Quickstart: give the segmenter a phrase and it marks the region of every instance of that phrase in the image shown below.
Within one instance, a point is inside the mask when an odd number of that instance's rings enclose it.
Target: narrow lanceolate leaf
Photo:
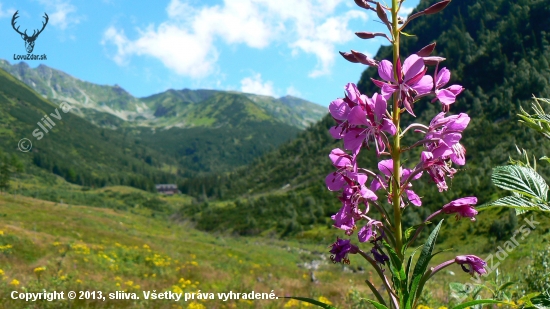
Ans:
[[[287,298],[294,299],[309,303],[316,305],[322,308],[329,309],[337,309],[336,307],[323,303],[314,299],[307,298],[301,297],[284,297],[282,298]],[[384,308],[386,308],[385,306]]]
[[[397,273],[393,275],[396,277],[401,281],[405,280],[406,279],[405,272],[403,268],[402,262],[394,249],[385,241],[383,241],[383,244],[389,255],[392,266],[394,267]]]
[[[432,232],[425,243],[421,252],[421,254],[415,266],[409,290],[409,294],[406,303],[405,309],[411,309],[422,277],[426,271],[426,270],[431,259],[433,250],[435,245],[435,242],[442,224],[443,220],[442,219]]]
[[[495,300],[489,299],[479,299],[481,300],[476,300],[464,303],[456,306],[451,309],[463,309],[472,306],[482,304],[505,304],[510,305],[509,303],[502,301]]]
[[[379,303],[373,300],[371,300],[367,299],[367,301],[373,305],[376,309],[389,309],[386,306]]]
[[[376,288],[369,280],[365,280],[366,283],[369,287],[379,302],[385,306],[386,306],[386,304],[383,298],[379,292]]]
[[[475,208],[478,210],[483,210],[496,207],[506,207],[513,208],[522,213],[530,210],[543,211],[550,212],[550,205],[546,203],[535,202],[528,198],[520,196],[508,196],[503,198],[498,199],[495,201],[481,205]]]
[[[520,166],[510,165],[508,166],[498,166],[493,169],[492,181],[497,187],[514,192],[515,192],[524,196],[537,199],[542,202],[547,201],[548,186],[542,177],[531,168]]]
[[[403,254],[407,248],[409,244],[409,243],[416,233],[416,231],[420,228],[424,228],[422,227],[431,223],[432,222],[428,221],[417,225],[412,226],[406,229],[404,233],[404,240],[403,242],[404,244],[402,252]]]

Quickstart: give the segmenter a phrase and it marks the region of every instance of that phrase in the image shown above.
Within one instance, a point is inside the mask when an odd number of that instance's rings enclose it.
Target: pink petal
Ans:
[[[454,153],[453,152],[450,156],[452,162],[458,165],[465,165],[466,159],[466,158],[462,156],[458,156]]]
[[[348,150],[352,150],[354,154],[357,154],[359,151],[365,138],[366,138],[365,133],[362,133],[363,129],[353,128],[355,129],[350,129],[348,132],[344,137],[344,148]]]
[[[360,107],[362,106],[354,106],[356,107],[352,108],[348,116],[348,122],[353,125],[367,125],[369,124],[366,118],[366,112]]]
[[[414,85],[410,86],[417,91],[419,95],[423,94],[428,93],[432,90],[433,86],[433,79],[430,75],[425,75],[419,82]]]
[[[389,119],[385,118],[382,122],[382,126],[381,129],[386,132],[390,133],[392,136],[395,135],[397,130],[396,127],[393,122]]]
[[[393,160],[391,159],[387,160],[383,160],[378,163],[378,167],[381,172],[387,176],[392,176],[393,172]]]
[[[465,88],[459,85],[452,85],[446,89],[450,91],[456,96],[462,92]]]
[[[342,132],[342,128],[338,126],[334,126],[329,129],[329,133],[331,134],[334,139],[341,139],[346,135],[344,134],[346,133]]]
[[[342,168],[346,166],[351,165],[351,157],[346,153],[342,150],[338,148],[334,149],[333,149],[329,155],[329,157],[333,163],[334,167]]]
[[[413,205],[417,206],[421,206],[422,204],[420,197],[413,191],[411,190],[405,190],[406,193],[409,200]]]
[[[387,107],[387,103],[383,96],[378,94],[379,93],[375,93],[372,98],[372,100],[374,103],[374,111],[376,118],[378,122],[382,119],[383,119],[386,113]]]
[[[424,60],[416,54],[411,54],[405,61],[403,65],[403,71],[405,75],[405,82],[409,80],[424,70],[425,65],[424,64]]]
[[[377,197],[375,193],[364,186],[362,186],[361,189],[361,196],[366,199],[371,200],[377,200]]]
[[[442,87],[448,83],[451,75],[449,70],[445,67],[444,66],[438,73],[436,77],[436,84],[435,88],[438,89]]]
[[[467,126],[469,124],[470,118],[467,114],[463,113],[462,113],[458,115],[455,120],[451,122],[447,125],[448,129],[458,131],[463,131]]]
[[[380,183],[376,177],[372,182],[370,187],[372,191],[376,191],[380,189],[382,187]]]
[[[432,153],[427,151],[423,151],[421,154],[421,160],[424,164],[425,163],[432,161],[434,158],[433,154]]]
[[[366,183],[367,179],[367,175],[359,173],[358,173],[354,175],[356,177],[354,177],[357,182],[362,186]]]
[[[382,97],[383,95],[384,99],[388,100],[391,95],[398,89],[398,86],[396,85],[384,84],[381,89]]]
[[[331,173],[325,178],[325,182],[327,186],[327,188],[331,191],[337,191],[341,189],[347,183],[344,179],[342,175],[338,173]]]
[[[379,76],[383,79],[387,81],[395,82],[393,70],[393,66],[391,62],[387,60],[383,60],[379,63],[378,70]]]
[[[449,105],[455,102],[456,98],[456,96],[450,91],[446,89],[445,89],[437,91],[436,98],[444,105]]]
[[[347,97],[353,102],[357,104],[357,103],[359,100],[360,95],[361,95],[355,84],[351,83],[347,83],[349,84],[346,84],[345,89]]]
[[[361,229],[358,233],[358,236],[359,242],[366,242],[373,236],[372,225],[368,224],[362,228]]]
[[[332,116],[336,119],[341,120],[346,120],[350,110],[348,104],[341,99],[337,99],[337,100],[332,101],[329,106],[329,111]]]

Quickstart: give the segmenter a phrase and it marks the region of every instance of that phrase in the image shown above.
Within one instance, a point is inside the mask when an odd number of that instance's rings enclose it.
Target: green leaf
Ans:
[[[496,290],[501,291],[514,284],[515,283],[517,282],[508,281],[510,282],[507,282],[503,284],[499,287],[498,288],[498,289]]]
[[[375,296],[380,302],[381,304],[386,305],[386,304],[383,298],[376,288],[369,280],[365,280],[366,283],[369,287]]]
[[[412,226],[405,230],[404,235],[404,239],[403,243],[404,245],[402,249],[402,253],[404,253],[407,248],[409,244],[409,243],[414,236],[416,232],[419,228],[421,228],[426,225],[431,224],[431,222],[429,221],[416,225]]]
[[[386,306],[377,302],[376,301],[367,299],[367,301],[373,305],[376,309],[389,309]]]
[[[550,211],[550,207],[547,203],[543,203],[532,201],[532,200],[522,196],[514,195],[516,196],[509,196],[498,199],[495,201],[478,206],[476,209],[480,211],[483,210],[496,207],[505,207],[514,208],[523,212],[531,210],[544,211]]]
[[[406,33],[406,32],[401,31],[400,33],[408,37],[413,37],[417,35],[415,35]]]
[[[543,178],[531,168],[513,165],[507,166],[498,166],[493,169],[492,180],[495,185],[500,188],[521,194],[525,197],[535,198],[542,202],[547,201],[548,186]]]
[[[432,232],[428,238],[422,249],[421,254],[415,266],[411,283],[409,290],[408,298],[406,301],[406,305],[405,309],[409,309],[412,308],[413,302],[416,296],[417,289],[419,288],[420,282],[426,270],[431,259],[431,257],[435,244],[436,239],[442,224],[444,220],[441,220]]]
[[[323,303],[314,299],[301,297],[284,297],[282,298],[287,298],[294,299],[309,303],[313,304],[326,309],[337,309],[336,307]],[[386,308],[385,306],[384,308]]]
[[[403,269],[402,261],[401,260],[394,249],[385,241],[383,241],[383,245],[384,245],[389,255],[391,263],[395,268],[396,273],[392,275],[396,277],[401,281],[406,280],[405,272]]]
[[[482,304],[503,304],[512,305],[508,303],[507,302],[489,299],[479,299],[481,300],[476,300],[464,303],[456,306],[451,309],[463,309],[472,306]]]

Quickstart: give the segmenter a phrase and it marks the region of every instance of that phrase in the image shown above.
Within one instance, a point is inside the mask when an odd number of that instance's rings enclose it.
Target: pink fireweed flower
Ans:
[[[434,84],[436,97],[432,101],[432,103],[439,100],[443,106],[444,111],[449,111],[449,105],[454,103],[456,101],[456,97],[465,89],[461,86],[456,84],[450,86],[445,89],[440,89],[444,86],[449,82],[451,73],[448,69],[444,67],[438,72],[436,66],[436,75]]]
[[[478,213],[478,211],[474,209],[474,205],[477,204],[477,197],[465,197],[453,201],[443,206],[442,211],[443,213],[448,214],[455,213],[457,220],[463,217],[471,218],[471,221],[475,221],[475,217]]]
[[[380,227],[382,226],[382,222],[375,220],[371,219],[358,233],[358,238],[360,242],[365,242],[369,241],[372,237],[376,238],[377,234],[376,228]]]
[[[365,106],[367,99],[366,95],[361,95],[355,84],[349,83],[345,85],[346,97],[342,99],[337,99],[331,102],[329,106],[329,111],[334,120],[339,124],[331,128],[329,131],[334,139],[340,139],[344,137],[351,127],[347,119],[351,109],[358,105]]]
[[[393,177],[393,159],[383,160],[378,163],[378,168],[385,176],[383,183],[386,188],[389,184],[390,177]],[[409,182],[406,187],[405,192],[409,201],[416,206],[421,206],[422,204],[420,197],[412,190],[412,184]],[[401,182],[402,186],[409,177],[413,171],[409,169],[400,168]],[[374,179],[371,184],[371,190],[376,191],[380,189],[382,185],[378,179]],[[422,172],[418,172],[411,180],[416,180],[422,176]],[[405,206],[403,200],[401,200],[401,207]],[[391,203],[391,196],[388,196],[388,202]]]
[[[332,150],[329,156],[332,161],[334,166],[338,168],[338,170],[326,176],[325,182],[327,186],[330,191],[337,191],[343,188],[346,184],[353,185],[353,181],[364,184],[368,177],[364,174],[357,172],[357,167],[356,163],[355,158],[346,153],[342,150],[338,148]]]
[[[356,254],[359,252],[359,248],[351,243],[350,240],[342,239],[337,238],[337,241],[331,245],[332,249],[330,251],[332,254],[330,258],[333,263],[337,263],[342,262],[346,264],[351,264],[348,258],[348,254]]]
[[[484,269],[487,264],[485,261],[478,257],[474,255],[465,255],[461,256],[457,256],[455,259],[455,262],[460,265],[464,271],[470,273],[468,274],[473,275],[475,271],[476,272],[481,275],[482,275],[488,272]]]
[[[425,144],[427,151],[431,152],[435,158],[441,158],[445,160],[450,158],[455,164],[461,165],[465,165],[465,156],[466,150],[459,142],[462,136],[461,134],[469,123],[470,117],[464,113],[457,115],[453,115],[448,117],[444,117],[445,113],[441,112],[433,118],[425,137],[426,140],[434,139],[438,139],[438,141]]]
[[[358,184],[360,185],[346,186],[343,191],[341,197],[339,197],[343,205],[337,213],[331,217],[335,222],[334,227],[344,230],[347,235],[352,235],[356,227],[356,222],[364,218],[371,219],[364,215],[369,212],[369,206],[368,201],[377,200],[377,196],[370,190],[364,186],[364,181]],[[360,203],[365,204],[365,210],[361,211],[359,207]]]
[[[425,73],[427,69],[422,58],[415,54],[411,54],[405,61],[402,68],[399,58],[397,62],[397,80],[394,79],[393,64],[387,60],[383,60],[379,63],[378,70],[379,76],[387,83],[372,79],[375,84],[382,89],[382,94],[387,100],[394,92],[398,91],[398,100],[406,109],[411,115],[415,116],[412,107],[416,96],[429,93],[433,87],[433,78]]]
[[[347,118],[348,123],[356,128],[351,128],[344,138],[344,145],[346,149],[352,150],[356,156],[359,152],[361,147],[364,143],[367,147],[370,141],[374,142],[378,157],[385,149],[385,142],[387,139],[384,132],[394,135],[397,131],[395,126],[391,120],[387,118],[386,114],[387,108],[387,101],[380,95],[376,92],[371,99],[365,96],[367,104],[359,104],[351,109]]]
[[[421,162],[420,167],[428,172],[428,173],[432,179],[436,184],[438,188],[439,192],[441,192],[448,189],[448,187],[445,180],[445,176],[452,178],[456,172],[456,169],[450,167],[447,162],[439,158],[434,157],[432,153],[428,151],[424,151],[421,155]]]

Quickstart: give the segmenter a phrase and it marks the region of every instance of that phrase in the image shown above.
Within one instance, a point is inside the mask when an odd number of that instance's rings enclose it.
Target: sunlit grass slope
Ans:
[[[283,308],[288,301],[282,299],[269,301],[229,300],[225,302],[217,300],[179,302],[164,300],[145,300],[141,291],[206,292],[274,292],[277,296],[290,295],[322,297],[336,304],[346,302],[347,293],[355,286],[363,287],[361,283],[369,273],[342,273],[342,265],[333,265],[327,261],[326,244],[308,245],[261,238],[237,238],[200,232],[185,224],[178,224],[168,220],[118,210],[55,203],[16,195],[0,195],[0,308]],[[32,303],[9,299],[12,291],[41,292],[45,289],[49,291],[102,291],[104,295],[118,291],[137,292],[140,300],[82,300],[40,301]],[[318,261],[322,266],[313,272],[318,283],[312,282],[310,272],[303,264]]]

